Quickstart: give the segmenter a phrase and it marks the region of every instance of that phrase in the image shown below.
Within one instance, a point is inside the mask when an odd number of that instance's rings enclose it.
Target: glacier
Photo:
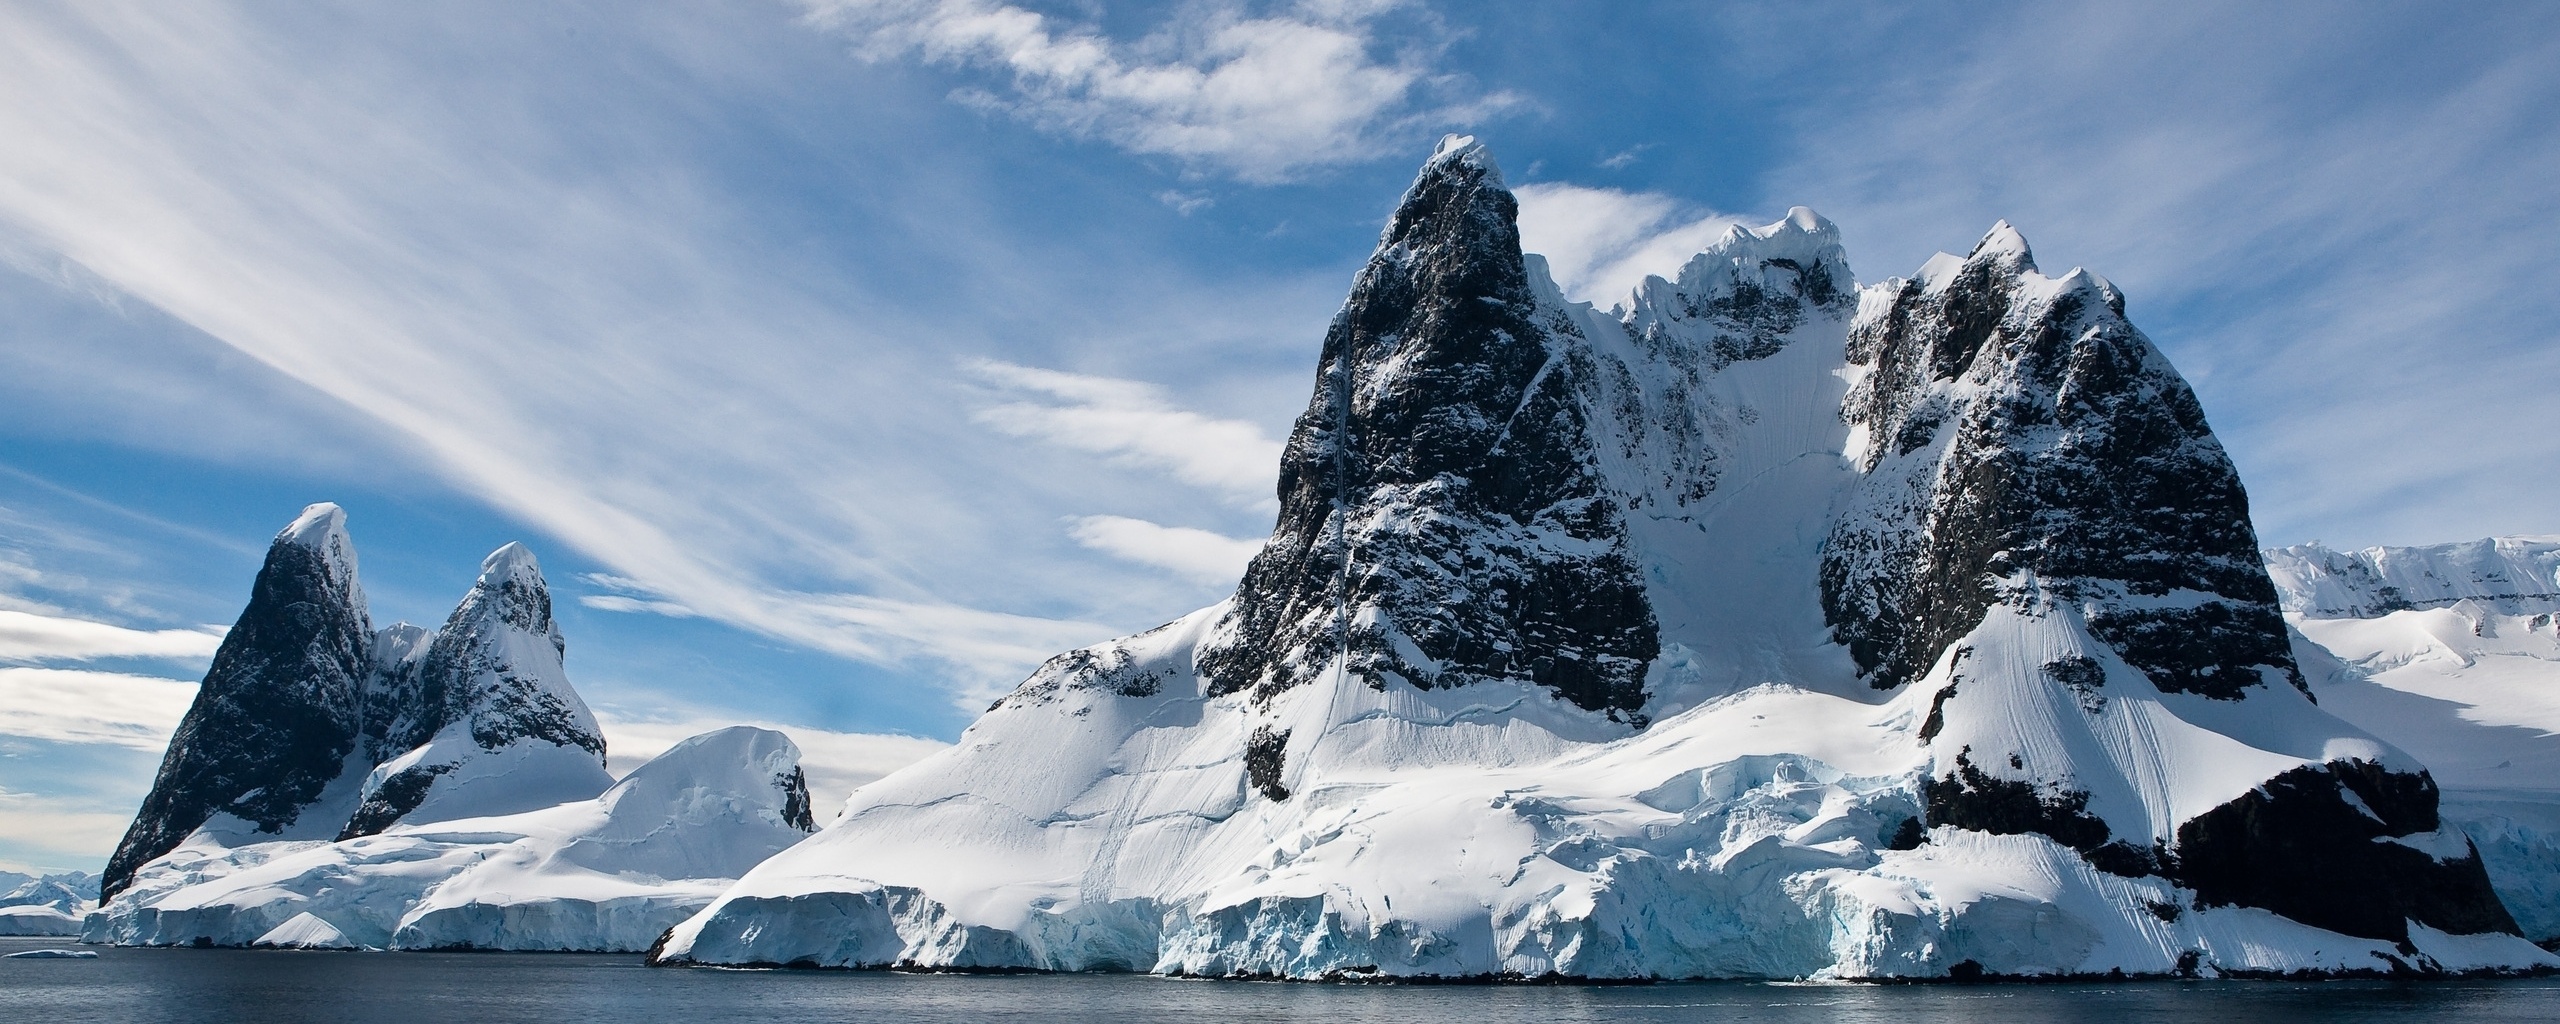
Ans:
[[[1232,598],[1153,630],[1054,657],[942,752],[857,791],[825,830],[763,862],[665,936],[654,963],[1088,971],[1278,978],[1888,978],[2461,973],[2554,969],[2491,884],[2513,859],[2440,819],[2437,781],[2380,717],[2331,714],[2351,681],[2290,623],[2247,518],[2246,495],[2183,379],[2125,317],[2124,295],[2094,273],[2043,274],[2009,225],[1905,278],[1857,286],[1832,225],[1807,209],[1724,238],[1608,310],[1566,300],[1516,236],[1516,206],[1483,145],[1452,135],[1417,174],[1327,334],[1311,400],[1283,453],[1279,523]]]

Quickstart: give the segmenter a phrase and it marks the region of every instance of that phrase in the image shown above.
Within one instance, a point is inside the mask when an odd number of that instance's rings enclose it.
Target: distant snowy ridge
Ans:
[[[76,871],[36,876],[0,870],[0,936],[65,936],[78,934],[83,917],[97,905],[99,875]]]
[[[833,825],[759,866],[667,938],[658,962],[1076,970],[1275,977],[1886,977],[2467,972],[2560,967],[2519,933],[2470,840],[2440,822],[2435,784],[2415,758],[2316,706],[2247,520],[2245,493],[2183,381],[2125,316],[2122,295],[2086,271],[2046,277],[2008,226],[1904,279],[1857,290],[1830,224],[1804,209],[1762,229],[1739,229],[1609,312],[1566,300],[1517,241],[1513,201],[1482,145],[1453,136],[1422,167],[1324,339],[1314,393],[1282,456],[1279,523],[1232,598],[1155,630],[1052,658],[945,751],[856,792]]]
[[[240,620],[215,660],[105,881],[108,901],[86,920],[89,942],[345,948],[640,949],[761,859],[813,829],[798,748],[778,732],[738,727],[684,740],[617,783],[604,771],[604,739],[562,668],[566,649],[537,560],[519,543],[499,548],[444,625],[433,632],[405,624],[371,631],[342,510],[321,503],[277,536]]]
[[[2282,596],[2285,610],[2316,618],[2372,618],[2400,610],[2449,607],[2464,601],[2505,614],[2560,613],[2560,536],[2522,536],[2413,547],[2375,547],[2349,552],[2336,551],[2316,542],[2266,551],[2267,568]]]

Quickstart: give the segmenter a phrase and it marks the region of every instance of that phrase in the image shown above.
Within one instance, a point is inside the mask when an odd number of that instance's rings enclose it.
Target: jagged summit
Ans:
[[[563,660],[567,646],[553,619],[551,597],[535,557],[522,544],[511,542],[488,555],[472,588],[423,648],[408,640],[404,657],[386,664],[371,686],[379,713],[367,716],[368,737],[386,757],[364,778],[359,805],[338,838],[370,835],[401,819],[428,820],[461,812],[490,813],[497,805],[516,810],[591,795],[612,781],[604,772],[605,742],[591,712],[567,681]]]
[[[805,836],[814,825],[797,746],[779,732],[740,727],[690,738],[617,783],[604,770],[605,738],[564,672],[565,645],[538,560],[524,544],[510,542],[488,555],[473,586],[437,630],[402,623],[371,631],[341,509],[316,503],[278,535],[251,598],[170,747],[160,776],[112,865],[106,903],[85,927],[88,941],[314,948],[640,949],[754,863]]]
[[[1878,285],[1880,306],[1850,334],[1850,360],[1870,367],[1845,402],[1850,454],[1867,476],[1827,544],[1824,567],[1825,616],[1878,688],[1896,687],[1921,672],[2000,595],[2039,585],[2088,602],[2090,627],[2165,688],[2235,698],[2267,678],[2301,687],[2255,540],[2244,491],[2192,392],[2156,348],[2122,316],[2122,297],[2101,279],[2078,270],[2054,280],[2035,271],[2023,239],[2003,221],[1960,265]]]
[[[541,580],[541,571],[538,561],[530,549],[521,542],[509,541],[484,558],[481,568],[481,577],[529,577],[537,582]]]
[[[354,550],[345,527],[345,512],[335,503],[321,502],[306,506],[296,518],[277,534],[271,543],[290,544],[327,552],[344,560],[342,564],[352,572],[354,568]]]
[[[1996,222],[1976,245],[1969,258],[1993,256],[2011,263],[2020,271],[2034,271],[2036,267],[2029,244],[2020,231],[2003,219]]]
[[[835,823],[764,864],[667,938],[661,961],[1132,970],[1218,976],[1916,977],[1958,974],[2433,971],[2560,964],[2518,935],[2464,835],[2443,828],[2431,779],[2404,752],[2326,714],[2293,685],[2296,664],[2248,523],[2245,494],[2192,395],[2095,274],[2045,276],[2006,226],[1914,278],[1859,289],[1830,225],[1808,211],[1722,239],[1611,311],[1565,299],[1518,242],[1514,202],[1479,142],[1453,137],[1425,161],[1324,337],[1310,400],[1282,455],[1277,526],[1232,598],[1153,630],[1052,658],[944,753],[857,791]]]
[[[568,685],[561,661],[565,648],[536,559],[522,544],[510,543],[488,556],[479,579],[442,628],[432,632],[404,623],[373,630],[343,509],[326,502],[310,505],[276,535],[243,613],[218,651],[190,710],[172,739],[152,791],[109,865],[103,888],[110,899],[130,883],[136,870],[207,828],[234,842],[318,839],[375,832],[416,812],[486,813],[593,796],[612,781],[602,769],[604,742],[591,713]]]
[[[1471,135],[1451,133],[1444,136],[1424,165],[1421,174],[1428,175],[1436,168],[1452,163],[1465,163],[1480,174],[1482,180],[1497,188],[1504,187],[1504,180],[1489,148]]]
[[[1481,143],[1452,136],[1410,186],[1327,336],[1310,405],[1297,421],[1279,467],[1279,526],[1250,566],[1200,666],[1216,693],[1250,692],[1262,702],[1338,667],[1366,685],[1453,686],[1491,678],[1533,680],[1580,707],[1624,715],[1642,704],[1641,675],[1655,652],[1653,629],[1616,505],[1603,493],[1589,412],[1576,400],[1586,373],[1549,337],[1520,252],[1514,201]]]

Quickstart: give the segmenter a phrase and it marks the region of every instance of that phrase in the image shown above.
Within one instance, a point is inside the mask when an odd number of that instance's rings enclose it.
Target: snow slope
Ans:
[[[2376,548],[2344,555],[2311,544],[2268,552],[2269,563],[2305,649],[2304,666],[2325,709],[2384,736],[2428,764],[2444,792],[2444,816],[2478,843],[2494,884],[2527,936],[2547,943],[2560,939],[2560,622],[2555,569],[2560,566],[2560,539],[2527,536],[2423,547]]]
[[[1055,657],[943,752],[858,791],[827,830],[761,864],[667,938],[660,962],[1143,971],[1222,976],[1924,977],[1968,973],[2463,971],[2560,965],[2517,935],[2464,837],[2437,827],[2434,787],[2409,755],[2316,708],[2303,688],[2232,472],[2183,385],[2094,274],[2046,278],[2004,224],[1968,257],[1940,256],[1917,278],[1853,292],[1834,228],[1808,210],[1725,239],[1608,313],[1564,300],[1512,231],[1512,200],[1482,146],[1453,137],[1423,167],[1325,340],[1314,395],[1283,456],[1279,526],[1232,599],[1155,630]]]
[[[217,833],[200,833],[138,874],[134,885],[90,921],[85,940],[124,944],[396,949],[644,950],[669,926],[701,907],[749,867],[808,835],[807,798],[794,744],[779,732],[733,726],[688,739],[638,768],[598,797],[522,812],[393,825],[379,833],[337,841],[268,841],[227,847]]]

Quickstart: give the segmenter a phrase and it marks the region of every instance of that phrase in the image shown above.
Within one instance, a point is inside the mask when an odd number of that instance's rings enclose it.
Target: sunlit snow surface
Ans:
[[[588,950],[643,951],[671,924],[704,905],[750,866],[807,834],[787,821],[785,781],[798,770],[798,750],[786,736],[767,730],[735,726],[689,739],[643,765],[599,796],[512,814],[396,825],[380,834],[341,841],[268,841],[247,829],[209,826],[137,874],[135,886],[90,919],[87,940],[135,944],[214,944],[298,948]],[[559,784],[534,766],[524,771],[527,787],[545,795]],[[503,785],[504,773],[492,773],[482,795],[500,804],[520,803],[486,791]]]
[[[2004,973],[2171,971],[2189,949],[2230,970],[2365,969],[2391,944],[2336,936],[2254,909],[2185,910],[2169,921],[2145,907],[2185,903],[2166,883],[2103,875],[2048,839],[1939,829],[1916,851],[1885,850],[1894,826],[1917,811],[1915,784],[1933,754],[1914,737],[1934,688],[1923,684],[1882,705],[1771,683],[1727,695],[1626,738],[1595,738],[1581,712],[1513,685],[1440,692],[1338,685],[1287,696],[1296,726],[1322,738],[1282,804],[1249,795],[1239,751],[1248,722],[1233,699],[1203,700],[1187,675],[1153,698],[1071,689],[994,710],[955,749],[858,792],[836,826],[752,871],[709,912],[679,927],[669,949],[700,961],[1140,970],[1321,976],[1335,972],[1689,977],[1938,975],[1964,959]],[[2265,715],[2196,698],[2138,694],[2130,681],[2093,724],[2024,701],[2021,713],[1950,725],[1935,744],[2004,730],[2027,742],[2071,746],[2111,823],[2130,835],[2149,817],[2225,801],[2277,770],[2348,753],[2378,756],[2377,744],[2283,727],[2319,715]],[[2101,654],[2061,610],[2038,619],[1999,613],[1969,640],[1985,664],[2070,648]],[[2453,937],[2418,931],[2418,949],[2447,968],[2549,962],[2513,937]],[[1131,643],[1146,665],[1187,648],[1215,608]]]
[[[1923,678],[1887,696],[1868,688],[1825,629],[1815,580],[1823,534],[1855,479],[1838,405],[1858,370],[1843,363],[1844,318],[1809,316],[1778,353],[1681,377],[1614,317],[1563,300],[1531,258],[1538,298],[1625,384],[1617,396],[1639,414],[1676,402],[1698,412],[1676,431],[1622,428],[1605,453],[1614,481],[1643,480],[1632,468],[1714,462],[1716,487],[1700,501],[1680,497],[1678,479],[1640,496],[1632,530],[1663,639],[1642,731],[1585,712],[1528,683],[1373,687],[1339,672],[1253,705],[1244,693],[1210,698],[1193,660],[1224,618],[1224,604],[1044,668],[941,753],[858,791],[833,826],[766,862],[669,936],[668,959],[707,963],[1143,971],[1220,976],[1940,977],[1965,960],[1994,973],[2377,970],[2402,961],[2449,970],[2560,965],[2513,935],[2452,936],[2413,925],[2410,948],[2318,930],[2254,908],[2202,908],[2164,880],[2106,875],[2044,837],[1935,829],[1913,850],[1888,848],[1920,806],[1920,786],[1966,749],[2020,753],[2033,782],[2084,790],[2113,835],[2142,844],[2292,768],[2352,757],[2407,771],[2418,763],[2284,685],[2228,701],[2162,693],[2089,634],[2078,607],[2048,601],[1999,605]],[[1680,286],[1833,246],[1837,233],[1807,210],[1760,231],[1738,231],[1683,270]],[[1285,738],[1280,801],[1248,783],[1247,738],[1260,729]],[[2054,684],[2040,667],[2072,655],[2093,660],[2104,674],[2085,695]],[[1657,278],[1640,289],[1629,324],[1675,285]],[[2461,836],[2444,832],[2403,841],[2461,856]]]

